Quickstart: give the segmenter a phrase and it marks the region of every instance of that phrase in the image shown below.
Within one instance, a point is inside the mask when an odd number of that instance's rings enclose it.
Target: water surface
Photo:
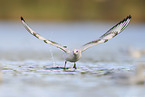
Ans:
[[[145,90],[144,85],[130,85],[118,84],[115,79],[112,78],[112,74],[117,73],[135,73],[135,65],[140,62],[144,62],[144,54],[140,53],[142,54],[138,57],[139,58],[132,56],[130,49],[133,49],[133,53],[135,51],[139,52],[145,49],[144,40],[145,32],[144,24],[132,24],[127,27],[123,32],[113,39],[110,40],[106,43],[95,46],[91,48],[84,52],[81,60],[77,62],[77,70],[72,69],[73,65],[71,62],[67,64],[67,69],[65,72],[63,68],[64,65],[63,52],[56,48],[37,39],[28,33],[24,28],[20,22],[0,22],[0,30],[0,63],[2,67],[3,81],[0,86],[0,97],[41,97],[39,96],[47,97],[54,97],[58,96],[71,97],[90,97],[88,96],[97,97],[144,97],[145,94],[144,91]],[[67,45],[70,49],[77,48],[86,43],[96,39],[106,32],[111,27],[116,23],[103,23],[85,22],[69,23],[65,23],[29,22],[29,25],[37,32],[41,35],[48,39],[55,41],[63,45]]]

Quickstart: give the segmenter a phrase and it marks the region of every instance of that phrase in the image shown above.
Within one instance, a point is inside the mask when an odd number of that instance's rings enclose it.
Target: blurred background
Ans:
[[[57,97],[61,96],[66,97],[91,97],[114,97],[144,97],[145,93],[144,82],[144,68],[141,69],[139,74],[135,71],[136,67],[140,62],[145,63],[145,0],[0,0],[0,82],[0,97]],[[78,48],[84,44],[93,40],[95,40],[116,24],[128,16],[128,14],[132,16],[131,22],[125,30],[114,38],[105,43],[90,48],[84,52],[82,58],[77,63],[78,69],[74,71],[72,62],[67,64],[68,70],[66,71],[63,70],[64,63],[63,52],[58,49],[39,40],[26,31],[21,22],[20,17],[22,16],[31,28],[47,39],[52,40],[70,48]],[[138,79],[141,78],[141,84],[140,86],[134,85],[129,85],[131,82],[123,76],[126,75],[131,76],[126,78]],[[119,81],[123,78],[123,82],[130,82],[125,85],[118,83],[113,74],[120,78]],[[118,76],[123,73],[125,73],[122,77]],[[140,83],[140,82],[136,82],[133,84]]]
[[[33,29],[41,35],[48,39],[55,41],[63,45],[67,45],[70,48],[77,48],[84,44],[88,42],[96,39],[120,21],[127,17],[129,15],[133,16],[132,17],[131,23],[126,30],[126,32],[122,34],[114,40],[111,40],[105,44],[89,49],[89,53],[85,54],[87,56],[88,54],[92,55],[90,51],[96,51],[96,53],[101,55],[95,57],[100,58],[102,56],[103,60],[105,56],[101,54],[104,52],[108,53],[106,57],[110,56],[115,58],[116,53],[121,51],[126,54],[127,53],[134,52],[134,50],[138,50],[135,54],[131,54],[131,56],[140,57],[144,51],[144,45],[141,44],[144,39],[144,35],[145,11],[144,13],[145,5],[145,0],[11,0],[13,1],[5,0],[0,0],[0,26],[1,30],[0,35],[1,33],[0,39],[1,38],[0,44],[1,58],[8,57],[8,55],[11,59],[15,59],[14,56],[17,53],[21,55],[21,58],[24,54],[28,55],[27,58],[33,58],[31,53],[35,51],[39,59],[41,54],[42,59],[44,58],[52,57],[50,53],[51,53],[50,49],[52,50],[56,50],[56,48],[52,46],[44,44],[39,40],[32,36],[26,31],[21,23],[20,19],[21,15]],[[54,52],[58,55],[59,51]],[[27,57],[25,56],[24,60]],[[46,56],[43,55],[48,55]]]
[[[0,20],[15,20],[19,19],[20,16],[23,16],[29,19],[35,20],[54,21],[113,21],[111,20],[115,21],[117,19],[121,19],[124,17],[125,17],[130,14],[133,18],[133,21],[138,22],[145,22],[145,11],[144,13],[145,5],[145,0],[10,0],[0,0]]]

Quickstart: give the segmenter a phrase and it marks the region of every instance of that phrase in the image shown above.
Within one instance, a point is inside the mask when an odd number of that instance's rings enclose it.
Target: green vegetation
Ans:
[[[145,6],[145,0],[0,0],[0,19],[2,20],[17,19],[21,16],[27,17],[30,19],[40,20],[59,21],[87,21],[102,20],[114,20],[114,18],[120,19],[124,18],[129,14],[133,16],[133,20],[139,22],[145,22],[145,10],[144,12]]]

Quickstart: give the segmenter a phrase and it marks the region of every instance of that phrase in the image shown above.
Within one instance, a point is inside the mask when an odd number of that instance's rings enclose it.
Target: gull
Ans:
[[[45,43],[50,44],[54,46],[55,46],[63,51],[64,51],[65,55],[65,61],[64,70],[66,67],[66,65],[68,61],[71,62],[75,63],[74,64],[73,68],[77,69],[75,68],[78,68],[76,66],[76,62],[81,58],[82,54],[82,52],[83,52],[89,48],[98,44],[107,42],[109,39],[113,38],[125,29],[128,25],[131,19],[131,15],[128,16],[121,21],[110,29],[104,34],[96,40],[89,42],[80,47],[80,48],[72,50],[69,49],[65,46],[63,46],[53,41],[46,39],[45,38],[41,36],[30,28],[30,27],[25,21],[23,18],[24,17],[21,17],[21,21],[24,26],[28,32],[35,36],[37,38],[44,41]]]

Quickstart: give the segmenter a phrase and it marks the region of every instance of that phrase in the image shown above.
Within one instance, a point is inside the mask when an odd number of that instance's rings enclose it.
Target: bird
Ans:
[[[131,15],[128,15],[128,16],[114,26],[110,29],[107,32],[97,39],[87,43],[81,46],[80,48],[72,50],[69,49],[65,46],[63,46],[53,41],[47,39],[41,36],[30,28],[31,27],[27,24],[22,16],[20,17],[21,19],[21,21],[26,30],[31,34],[37,38],[43,41],[44,41],[44,43],[50,44],[54,46],[55,46],[63,51],[64,51],[65,55],[65,61],[64,70],[66,67],[67,62],[71,62],[75,64],[74,65],[73,68],[77,69],[76,64],[77,61],[82,57],[82,53],[88,49],[89,48],[93,46],[97,45],[101,43],[106,43],[109,39],[113,38],[121,32],[127,27],[130,22],[131,18]]]

